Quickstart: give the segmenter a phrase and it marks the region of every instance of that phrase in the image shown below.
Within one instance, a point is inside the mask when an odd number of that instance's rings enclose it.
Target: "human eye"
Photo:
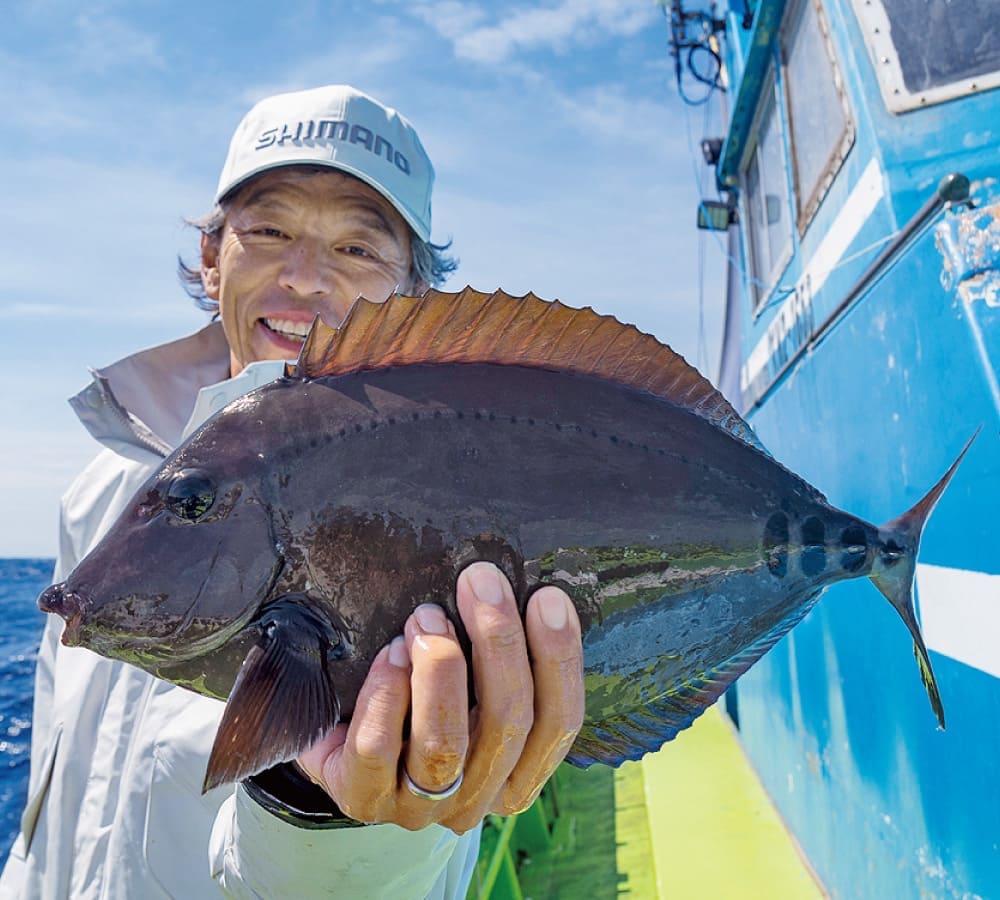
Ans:
[[[246,246],[256,246],[261,248],[278,247],[290,239],[289,234],[281,227],[277,225],[263,222],[247,221],[235,229],[240,240]]]
[[[258,226],[250,230],[251,234],[267,237],[281,238],[288,237],[281,229],[271,226]]]
[[[244,239],[261,240],[286,239],[290,236],[286,221],[273,210],[255,206],[249,206],[233,217],[233,227]]]
[[[357,260],[364,261],[379,262],[394,257],[394,245],[392,239],[381,230],[366,228],[358,228],[341,235],[334,243],[335,248],[341,253]]]

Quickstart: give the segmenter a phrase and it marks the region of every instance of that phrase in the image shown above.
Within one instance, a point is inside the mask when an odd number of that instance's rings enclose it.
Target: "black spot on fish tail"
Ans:
[[[803,545],[801,559],[801,566],[804,575],[811,577],[821,574],[826,568],[825,525],[818,517],[810,516],[804,520],[802,528],[802,537]]]
[[[859,524],[847,526],[841,533],[840,542],[841,551],[840,564],[844,570],[851,572],[859,571],[865,564],[868,554],[868,545],[867,538],[864,528]]]
[[[893,566],[908,555],[907,549],[899,544],[895,539],[889,538],[883,542],[879,550],[879,555],[882,562],[887,566]]]
[[[789,530],[788,517],[784,512],[773,513],[766,523],[763,540],[763,546],[764,558],[771,573],[777,577],[783,577],[787,574],[788,554]]]

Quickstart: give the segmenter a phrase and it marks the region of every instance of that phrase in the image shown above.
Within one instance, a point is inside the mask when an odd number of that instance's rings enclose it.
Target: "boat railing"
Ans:
[[[789,357],[750,405],[746,412],[759,408],[787,374],[794,368],[802,357],[816,349],[834,327],[857,301],[875,285],[892,267],[899,259],[905,250],[925,229],[934,217],[944,208],[969,202],[970,180],[962,173],[952,173],[942,178],[933,194],[929,197],[860,275],[841,300],[812,333]]]

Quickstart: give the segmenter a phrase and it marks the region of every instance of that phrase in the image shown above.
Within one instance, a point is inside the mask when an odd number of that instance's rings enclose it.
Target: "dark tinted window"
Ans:
[[[881,0],[890,23],[891,39],[898,54],[904,83],[908,92],[915,93],[1000,70],[1000,0]]]

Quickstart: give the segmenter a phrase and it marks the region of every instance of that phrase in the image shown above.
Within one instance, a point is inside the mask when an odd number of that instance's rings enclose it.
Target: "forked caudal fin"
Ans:
[[[914,642],[914,652],[928,697],[942,729],[945,725],[943,706],[926,647],[917,622],[913,601],[913,587],[918,549],[922,532],[930,515],[980,430],[976,430],[948,470],[927,494],[907,512],[879,528],[880,546],[870,579],[897,611],[909,630]]]

